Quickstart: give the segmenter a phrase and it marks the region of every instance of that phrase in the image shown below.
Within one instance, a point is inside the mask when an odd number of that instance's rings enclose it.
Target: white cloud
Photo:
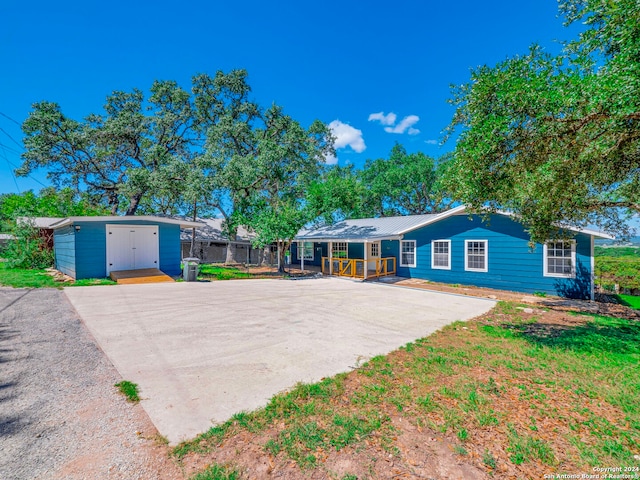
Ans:
[[[325,156],[325,163],[328,165],[334,165],[338,162],[338,158],[334,155],[329,154]]]
[[[357,153],[363,152],[366,148],[366,146],[362,136],[362,131],[342,122],[339,120],[334,120],[329,124],[329,128],[335,138],[334,148],[339,149],[346,148],[347,146]]]
[[[383,125],[391,126],[395,124],[397,117],[395,113],[391,112],[386,115],[381,110],[381,112],[369,114],[368,121],[379,121]]]
[[[426,140],[425,143],[431,145],[438,145],[438,141],[433,139],[428,139],[430,140]]]
[[[397,125],[385,127],[385,132],[391,133],[402,134],[406,132],[410,135],[417,135],[421,131],[412,127],[419,121],[419,117],[416,115],[408,115],[401,120]]]

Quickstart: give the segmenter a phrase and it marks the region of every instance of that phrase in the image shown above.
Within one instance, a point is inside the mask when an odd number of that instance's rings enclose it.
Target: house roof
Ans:
[[[64,219],[63,218],[57,217],[33,217],[24,216],[15,218],[18,224],[28,223],[32,225],[37,228],[49,229],[54,224]]]
[[[325,226],[315,229],[302,230],[294,240],[307,241],[346,241],[361,242],[367,240],[400,239],[404,234],[454,215],[467,215],[466,206],[462,205],[438,214],[415,215],[361,219],[345,220],[329,226]],[[563,227],[571,231],[582,233],[602,238],[614,238],[606,234],[594,230]],[[498,212],[498,214],[514,217],[510,212]]]
[[[414,215],[347,220],[328,226],[302,231],[294,238],[298,240],[331,241],[337,240],[346,241],[357,241],[391,239],[399,239],[405,233],[437,221],[442,218],[456,214],[463,213],[464,207],[457,207],[442,213],[436,214]]]
[[[230,239],[224,234],[223,225],[224,219],[220,218],[197,218],[198,222],[201,222],[202,227],[196,231],[196,240],[198,241],[227,243]],[[256,235],[243,226],[239,226],[237,232],[236,237],[234,241],[240,243],[250,243]],[[181,241],[191,241],[192,229],[183,229],[180,235]]]
[[[157,223],[174,224],[178,225],[182,228],[200,228],[204,225],[199,222],[186,221],[186,220],[152,216],[77,216],[61,219],[45,228],[55,229],[81,222],[99,222],[118,223],[132,221],[145,221]]]

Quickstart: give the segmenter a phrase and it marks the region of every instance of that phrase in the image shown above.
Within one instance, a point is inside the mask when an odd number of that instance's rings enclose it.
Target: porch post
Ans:
[[[328,244],[328,248],[329,268],[329,275],[333,275],[333,271],[332,252],[332,246],[333,242],[329,240]]]
[[[364,280],[367,280],[368,274],[368,242],[366,239],[364,242],[364,270],[363,272],[364,276]]]
[[[301,271],[304,271],[304,243],[306,242],[302,241],[299,241],[298,244],[298,252],[301,258]],[[302,247],[302,250],[299,249]]]

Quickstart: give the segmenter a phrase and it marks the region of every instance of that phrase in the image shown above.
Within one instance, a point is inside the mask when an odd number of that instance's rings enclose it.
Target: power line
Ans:
[[[17,180],[13,170],[11,167],[11,163],[8,159],[6,152],[4,148],[1,148],[0,151],[2,151],[2,154],[9,167],[9,170],[15,185],[18,193],[19,193],[20,195],[21,191],[17,182]]]
[[[11,117],[7,115],[2,112],[0,112],[0,115],[15,123],[16,125],[21,126],[21,124],[17,121]]]
[[[0,142],[0,147],[2,147],[6,150],[10,151],[12,153],[19,155],[22,153],[16,150],[11,147],[7,146],[7,145]]]
[[[0,131],[3,133],[17,145],[21,148],[22,148],[22,144],[15,140],[10,134],[0,127]]]

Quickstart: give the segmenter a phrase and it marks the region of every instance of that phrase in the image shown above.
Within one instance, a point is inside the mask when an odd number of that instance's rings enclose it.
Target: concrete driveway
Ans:
[[[124,378],[139,384],[144,408],[158,429],[172,444],[191,438],[240,411],[249,411],[265,405],[271,396],[300,382],[313,382],[353,368],[374,356],[388,353],[409,342],[425,336],[454,321],[468,319],[484,313],[495,305],[491,300],[418,290],[373,283],[362,283],[333,278],[302,280],[246,280],[203,283],[178,283],[66,288],[65,293],[100,345]]]

